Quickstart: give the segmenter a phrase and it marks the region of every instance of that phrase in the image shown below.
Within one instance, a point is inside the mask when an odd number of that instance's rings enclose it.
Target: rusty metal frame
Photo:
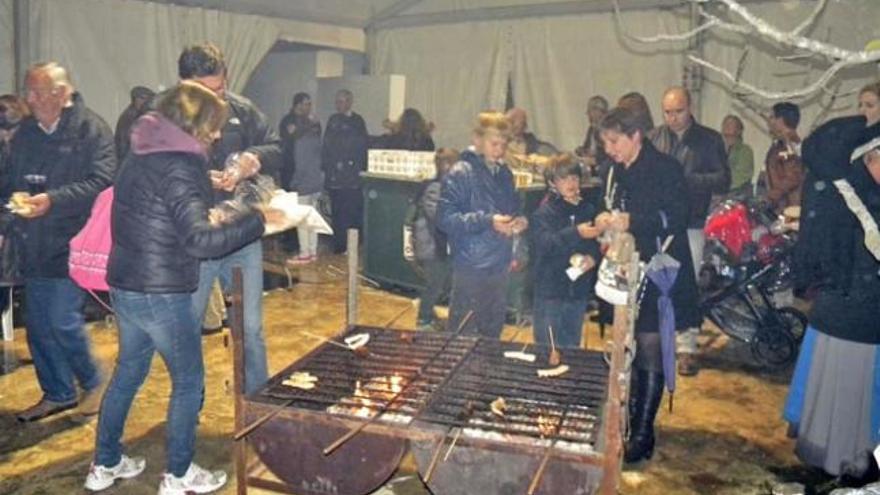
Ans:
[[[234,268],[230,327],[233,344],[233,361],[234,421],[236,436],[233,453],[238,495],[246,495],[248,486],[280,493],[295,493],[285,483],[261,478],[254,473],[254,466],[247,466],[247,454],[246,409],[270,417],[285,418],[294,421],[306,421],[327,425],[360,428],[365,432],[418,441],[443,442],[447,436],[445,430],[431,431],[417,427],[417,420],[406,425],[372,422],[364,427],[363,420],[301,409],[279,408],[285,400],[264,398],[259,401],[246,401],[244,391],[244,374],[242,276],[240,268]],[[636,309],[632,304],[615,306],[611,345],[608,351],[609,369],[607,396],[602,417],[601,434],[596,443],[597,450],[592,453],[577,453],[553,448],[550,456],[546,446],[501,443],[495,440],[472,438],[462,438],[458,444],[491,450],[520,453],[527,452],[543,457],[588,464],[602,467],[602,478],[597,495],[615,495],[618,489],[622,464],[624,435],[626,431],[626,406],[629,394],[630,362],[633,349],[633,332]],[[347,330],[356,325],[357,305],[357,248],[349,249],[349,276],[347,306]],[[630,301],[635,301],[639,277],[638,253],[635,253],[630,266]],[[349,233],[349,245],[357,246],[357,233]],[[317,346],[305,356],[318,351]],[[252,424],[249,430],[261,426]]]

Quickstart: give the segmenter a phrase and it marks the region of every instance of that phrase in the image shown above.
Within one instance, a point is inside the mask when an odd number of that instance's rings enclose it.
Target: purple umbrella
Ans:
[[[651,258],[646,268],[645,275],[656,285],[660,292],[658,299],[659,329],[661,341],[661,351],[665,385],[670,394],[674,392],[676,371],[675,366],[676,353],[675,314],[670,292],[676,280],[681,263],[676,260],[661,250]]]

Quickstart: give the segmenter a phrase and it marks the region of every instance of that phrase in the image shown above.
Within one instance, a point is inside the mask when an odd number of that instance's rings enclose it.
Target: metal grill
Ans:
[[[370,333],[370,341],[365,347],[367,354],[363,355],[338,346],[325,343],[272,378],[259,395],[289,401],[286,407],[325,412],[336,415],[372,418],[379,414],[377,422],[409,423],[422,408],[437,387],[477,344],[477,337],[459,336],[452,338],[449,334],[404,332],[371,327],[358,327],[347,334]],[[283,381],[295,372],[307,372],[317,377],[316,388],[304,390],[285,385]]]
[[[559,441],[561,446],[582,445],[581,451],[594,449],[601,422],[602,405],[606,394],[607,367],[600,353],[573,349],[562,349],[564,363],[571,369],[559,377],[538,377],[537,370],[548,367],[549,348],[535,345],[528,348],[538,356],[534,363],[504,358],[504,351],[521,350],[517,344],[444,333],[404,332],[368,327],[358,327],[346,334],[369,333],[368,354],[361,355],[327,342],[274,377],[260,393],[263,397],[286,401],[285,407],[346,417],[370,419],[378,423],[392,423],[422,429],[428,425],[463,429],[467,435],[500,441]],[[304,390],[283,384],[284,380],[295,372],[307,372],[317,377],[316,388]],[[503,415],[492,412],[492,402],[500,398],[506,403]]]
[[[537,370],[548,367],[549,347],[529,347],[538,356],[534,363],[504,358],[504,351],[520,351],[522,346],[512,343],[481,339],[448,381],[433,394],[419,420],[452,428],[464,428],[466,432],[479,433],[475,430],[497,433],[496,440],[511,440],[504,435],[514,435],[535,439],[584,444],[594,448],[601,422],[602,406],[605,399],[607,379],[607,367],[601,354],[577,349],[564,349],[562,361],[571,369],[559,377],[538,377]],[[502,398],[505,404],[503,415],[492,412],[491,403]]]

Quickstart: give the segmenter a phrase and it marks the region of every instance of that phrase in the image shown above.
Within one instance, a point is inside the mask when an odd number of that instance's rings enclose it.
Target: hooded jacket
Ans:
[[[46,175],[46,191],[51,201],[51,207],[45,215],[31,219],[17,219],[23,233],[23,274],[25,278],[64,278],[68,276],[69,240],[82,229],[90,214],[92,205],[99,192],[111,185],[117,167],[113,135],[108,125],[96,114],[86,107],[80,95],[76,92],[72,98],[72,105],[63,109],[56,129],[51,135],[43,131],[34,117],[29,117],[23,121],[12,142],[10,180],[4,192],[6,199],[14,191],[29,191],[25,175]]]
[[[876,345],[880,344],[880,262],[865,246],[866,230],[855,214],[846,203],[843,194],[833,182],[828,188],[828,195],[821,204],[823,220],[821,235],[827,238],[827,250],[814,253],[822,258],[815,261],[827,270],[817,289],[817,295],[810,313],[810,324],[821,332],[844,340]],[[880,186],[871,175],[860,157],[840,172],[862,204],[866,213],[875,224],[880,222]],[[880,127],[874,126],[865,129],[857,129],[858,140],[848,140],[853,146],[865,143],[880,136]]]
[[[534,290],[536,298],[543,298],[586,301],[595,284],[596,268],[572,281],[565,272],[571,266],[570,257],[575,254],[590,255],[596,261],[597,267],[600,260],[599,248],[596,240],[582,238],[577,231],[577,224],[593,221],[596,214],[596,207],[584,198],[576,205],[566,201],[557,193],[551,192],[546,200],[536,211],[531,218],[529,232],[532,237]]]
[[[860,140],[864,141],[871,128],[866,128],[866,119],[862,116],[850,116],[831,120],[815,130],[804,141],[801,149],[803,162],[806,172],[801,203],[802,211],[799,230],[794,252],[793,265],[796,284],[799,290],[805,290],[811,286],[825,285],[835,274],[835,238],[828,234],[839,221],[832,213],[839,202],[839,194],[831,182],[846,176],[851,171],[850,154]],[[880,123],[872,126],[874,132],[880,131]]]
[[[137,121],[132,132],[132,152],[123,163],[115,186],[112,219],[113,244],[108,265],[108,284],[113,287],[136,292],[159,293],[193,292],[199,281],[199,259],[221,257],[259,238],[264,231],[263,222],[258,212],[244,215],[227,224],[215,227],[209,223],[208,216],[212,195],[206,151],[197,140],[158,114],[151,111]]]
[[[461,160],[453,166],[444,179],[438,207],[438,227],[448,235],[455,269],[480,270],[494,275],[508,269],[512,258],[512,239],[494,231],[492,218],[494,214],[516,215],[519,209],[519,198],[515,192],[513,174],[506,165],[500,165],[494,175],[488,168],[483,157],[469,150],[461,153]]]

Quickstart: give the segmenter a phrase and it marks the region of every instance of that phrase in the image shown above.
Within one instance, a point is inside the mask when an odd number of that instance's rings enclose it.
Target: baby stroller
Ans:
[[[807,325],[806,316],[795,308],[777,303],[776,295],[792,289],[791,256],[795,241],[793,232],[787,232],[783,222],[758,201],[741,197],[733,197],[719,204],[710,215],[705,226],[706,245],[700,273],[701,307],[705,315],[727,335],[749,345],[752,358],[765,369],[780,369],[789,366],[796,358],[799,344]]]

